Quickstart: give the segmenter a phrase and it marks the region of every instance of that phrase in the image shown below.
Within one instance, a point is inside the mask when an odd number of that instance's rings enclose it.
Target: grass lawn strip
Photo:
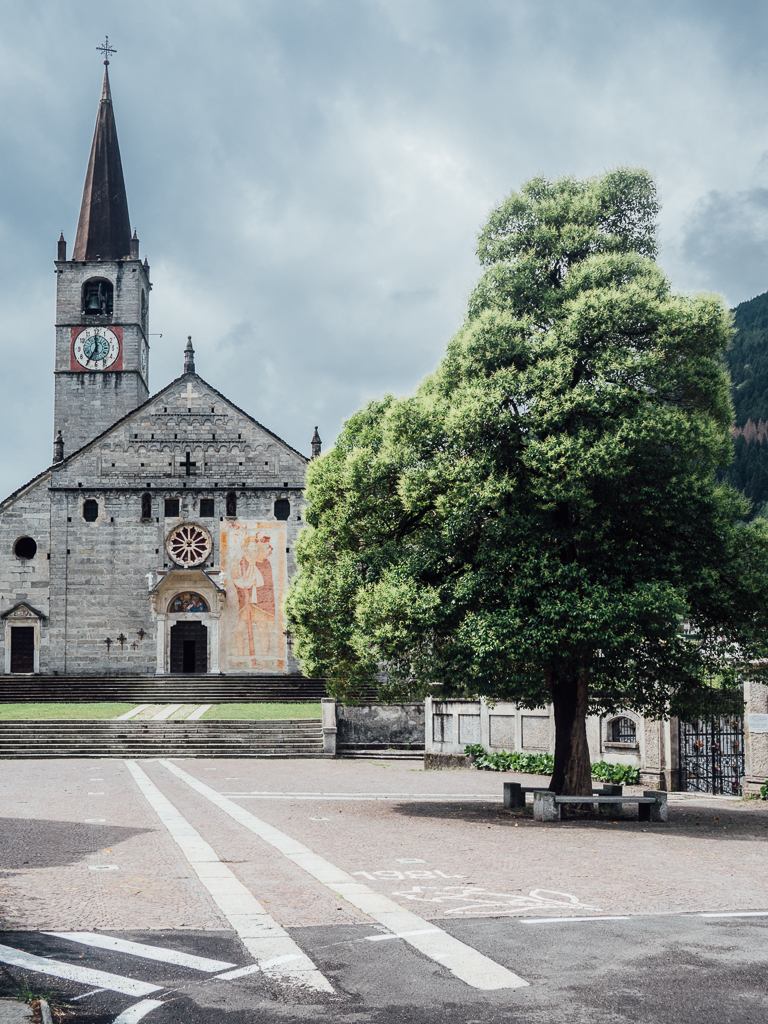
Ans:
[[[242,720],[285,719],[321,719],[321,703],[272,703],[262,702],[260,703],[228,703],[215,705],[203,715],[203,720]]]
[[[0,721],[26,720],[113,719],[135,707],[136,703],[64,703],[46,702],[44,703],[24,703],[0,704]]]

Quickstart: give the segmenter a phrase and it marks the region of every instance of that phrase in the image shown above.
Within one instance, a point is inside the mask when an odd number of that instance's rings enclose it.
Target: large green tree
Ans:
[[[374,401],[349,420],[333,448],[309,468],[309,526],[299,543],[299,575],[288,598],[288,617],[305,669],[328,677],[332,693],[349,700],[376,682],[388,693],[502,697],[529,708],[553,702],[556,727],[554,790],[579,795],[591,792],[586,715],[630,708],[650,716],[714,713],[732,696],[736,678],[764,655],[768,623],[768,525],[744,525],[745,500],[714,476],[730,459],[732,414],[722,356],[731,334],[730,316],[717,296],[676,296],[655,260],[657,202],[654,182],[644,170],[620,169],[592,179],[530,180],[491,214],[477,248],[485,271],[471,298],[466,319],[439,366],[411,398]]]

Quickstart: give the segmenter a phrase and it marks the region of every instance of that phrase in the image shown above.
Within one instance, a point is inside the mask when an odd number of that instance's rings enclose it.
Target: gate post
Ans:
[[[761,786],[768,780],[768,686],[752,681],[745,681],[744,686],[745,712],[745,740],[746,774],[742,780],[742,791],[744,795],[757,795]]]
[[[337,747],[337,728],[336,705],[335,698],[321,698],[323,742],[323,750],[325,754],[335,756]]]

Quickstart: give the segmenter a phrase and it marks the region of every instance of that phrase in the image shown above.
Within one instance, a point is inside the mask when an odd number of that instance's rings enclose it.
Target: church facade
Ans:
[[[307,458],[244,412],[196,373],[191,339],[187,339],[182,374],[152,397],[149,392],[149,326],[150,266],[139,258],[139,239],[132,233],[106,66],[74,248],[69,260],[63,236],[58,242],[55,363],[54,446],[52,465],[0,503],[0,644],[5,673],[56,675],[291,674],[299,672],[285,629],[282,602],[295,569],[294,548],[303,523],[303,489]],[[311,450],[319,455],[320,444],[316,429]]]

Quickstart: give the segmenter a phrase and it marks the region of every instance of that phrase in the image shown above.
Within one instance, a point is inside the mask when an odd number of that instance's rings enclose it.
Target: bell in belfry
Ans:
[[[87,296],[85,308],[85,312],[91,314],[98,314],[101,312],[100,289],[98,290],[91,289]]]

